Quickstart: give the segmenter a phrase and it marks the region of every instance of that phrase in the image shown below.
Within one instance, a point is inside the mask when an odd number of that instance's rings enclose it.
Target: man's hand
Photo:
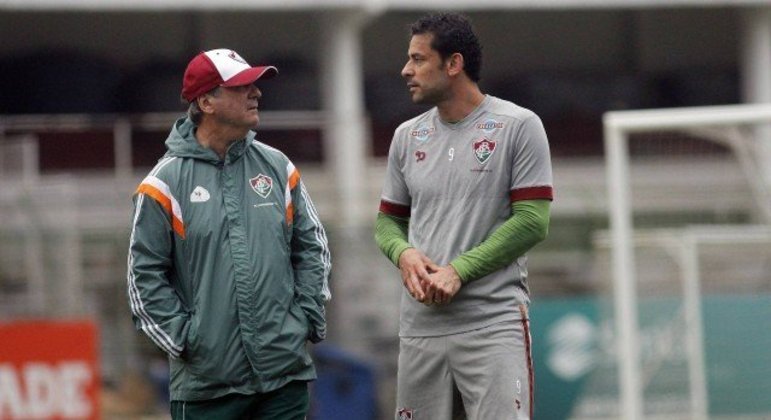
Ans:
[[[399,258],[399,267],[404,284],[411,296],[419,302],[426,303],[426,295],[420,283],[429,282],[429,275],[440,268],[424,254],[420,251],[414,248],[410,248],[402,252]]]
[[[439,304],[449,304],[462,285],[462,282],[460,277],[451,265],[446,266],[438,267],[434,272],[429,275],[427,281],[421,281],[422,290],[425,292],[425,298],[422,302],[429,305],[434,303]]]

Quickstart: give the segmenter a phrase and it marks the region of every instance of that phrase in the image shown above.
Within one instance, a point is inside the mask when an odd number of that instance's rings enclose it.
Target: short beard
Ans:
[[[449,90],[438,90],[434,89],[436,90],[423,91],[423,95],[416,98],[413,96],[412,100],[414,104],[425,105],[429,105],[434,106],[448,99],[450,95],[449,94]]]

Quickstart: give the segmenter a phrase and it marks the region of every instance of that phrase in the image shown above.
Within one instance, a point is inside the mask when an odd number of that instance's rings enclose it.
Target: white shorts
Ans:
[[[533,404],[533,376],[529,320],[499,323],[477,330],[451,335],[431,337],[401,337],[398,363],[396,420],[426,420],[463,419],[478,420],[531,419]]]

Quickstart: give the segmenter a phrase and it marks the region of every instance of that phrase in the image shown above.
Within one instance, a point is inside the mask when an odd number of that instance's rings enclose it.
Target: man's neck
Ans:
[[[477,84],[473,83],[464,84],[451,92],[450,97],[446,100],[437,104],[437,107],[440,118],[447,123],[455,123],[461,121],[474,111],[481,103],[484,99],[485,95],[480,90]]]
[[[236,132],[228,127],[216,126],[204,123],[199,126],[196,131],[195,136],[199,144],[204,147],[212,149],[220,158],[224,159],[226,153],[229,146],[235,142],[244,138],[249,131],[244,132],[240,131]]]

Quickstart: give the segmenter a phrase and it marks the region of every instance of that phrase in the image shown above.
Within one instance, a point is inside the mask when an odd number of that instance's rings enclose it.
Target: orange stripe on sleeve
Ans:
[[[288,182],[290,189],[294,189],[298,183],[300,179],[300,175],[299,170],[295,169],[290,175],[288,181]]]
[[[151,185],[142,183],[137,189],[136,193],[142,193],[152,198],[162,206],[172,219],[172,228],[181,238],[185,239],[185,233],[184,222],[174,215],[173,211],[171,198],[165,195],[162,191]]]
[[[293,222],[294,211],[293,207],[294,207],[292,203],[291,203],[287,206],[286,211],[286,219],[287,225],[291,225]]]
[[[286,200],[286,219],[287,225],[291,225],[293,223],[294,211],[294,207],[291,198],[291,191],[294,190],[300,181],[300,175],[299,170],[290,165],[291,172],[289,175],[287,183]]]

